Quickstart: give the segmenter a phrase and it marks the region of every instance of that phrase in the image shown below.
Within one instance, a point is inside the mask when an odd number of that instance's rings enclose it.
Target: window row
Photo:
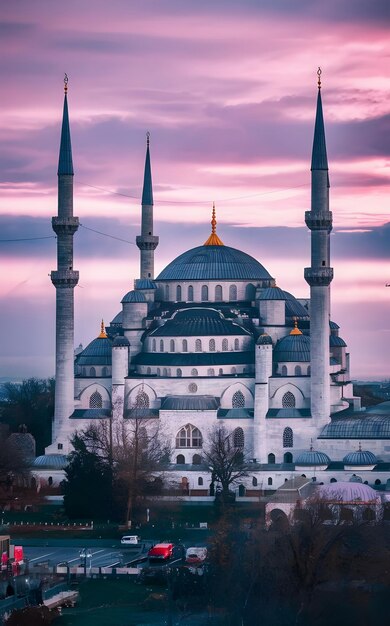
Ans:
[[[206,375],[210,377],[217,376],[241,374],[246,374],[250,371],[248,367],[238,368],[234,366],[230,368],[225,367],[225,371],[223,368],[214,369],[216,368],[208,368],[206,372],[199,374],[198,368],[191,368],[190,372],[185,374],[186,376],[190,375],[191,376],[196,377],[200,375]],[[183,371],[180,367],[172,371],[171,368],[161,368],[157,367],[156,369],[150,367],[146,367],[146,375],[153,375],[171,377],[171,376],[182,377],[183,375]]]
[[[176,439],[176,448],[201,448],[203,444],[203,438],[199,429],[191,424],[188,424],[181,428],[177,434]],[[233,432],[231,436],[232,445],[236,448],[243,449],[245,445],[245,436],[242,428],[238,427]],[[183,455],[179,455],[181,459]],[[201,463],[200,459],[199,463]]]
[[[85,368],[87,367],[82,367],[81,372],[82,376],[96,377],[97,375],[99,376],[95,367]],[[102,367],[100,376],[105,377],[109,376],[110,374],[110,368],[103,366],[105,367]]]
[[[157,352],[157,344],[160,352],[168,351],[173,352],[179,351],[180,352],[188,352],[188,339],[176,340],[172,339],[165,343],[163,339],[159,340],[158,345],[156,339],[152,338],[152,352]],[[195,352],[199,352],[206,351],[205,341],[198,338],[195,341]],[[214,352],[217,350],[216,340],[213,338],[208,341],[208,352]],[[229,351],[229,343],[227,338],[223,338],[221,344],[222,351]],[[235,338],[230,349],[240,350],[240,342],[238,338]]]
[[[189,302],[194,302],[194,288],[191,284],[185,290],[181,285],[177,285],[174,292],[170,292],[170,285],[165,285],[165,299],[169,302],[171,295],[175,295],[174,299],[178,302],[186,301]],[[216,285],[214,289],[214,301],[223,301],[223,289],[222,285]],[[237,285],[229,285],[228,300],[231,301],[237,301]],[[206,285],[201,285],[201,301],[209,301],[209,287]]]
[[[136,408],[145,409],[150,407],[150,400],[148,395],[143,391],[139,391],[136,396],[134,401],[132,403],[132,408]],[[91,395],[89,399],[89,408],[103,408],[103,402],[102,395],[98,391],[94,391]],[[245,407],[245,398],[242,392],[239,390],[233,394],[232,401],[232,408],[240,408]],[[176,447],[187,447],[187,445],[180,445]],[[292,438],[292,431],[290,427],[291,435]],[[191,425],[187,425],[185,428],[189,427]],[[242,431],[242,429],[236,429],[236,430]],[[197,446],[190,446],[189,447],[199,447]]]
[[[281,376],[289,376],[287,375],[296,376],[300,376],[305,375],[310,376],[311,370],[310,366],[304,366],[296,365],[293,370],[289,371],[286,365],[282,365],[280,372]]]

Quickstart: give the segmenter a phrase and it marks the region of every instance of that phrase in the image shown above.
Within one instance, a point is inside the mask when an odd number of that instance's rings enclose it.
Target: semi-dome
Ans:
[[[121,301],[121,303],[135,303],[146,302],[146,300],[145,295],[141,292],[133,290],[131,290],[125,295]]]
[[[365,503],[370,502],[376,502],[378,499],[378,493],[368,485],[357,482],[338,482],[317,486],[321,497],[326,500],[344,502],[344,503],[363,502]]]
[[[323,452],[314,450],[308,450],[301,453],[298,457],[295,462],[296,465],[305,466],[318,466],[329,465],[331,461],[327,454]]]
[[[330,337],[330,347],[346,347],[347,345],[343,339],[341,337],[331,334]]]
[[[390,439],[390,417],[389,413],[382,413],[374,414],[367,410],[366,411],[355,413],[355,415],[346,417],[336,417],[328,424],[324,426],[319,438],[324,439],[357,439],[361,440],[372,439]],[[374,410],[376,407],[372,407]]]
[[[378,462],[377,457],[371,451],[358,449],[357,451],[351,452],[344,457],[343,462],[345,465],[362,467],[367,466],[375,466]]]
[[[157,276],[156,281],[180,281],[213,280],[236,280],[271,281],[272,277],[264,267],[255,259],[242,251],[223,245],[204,245],[188,250],[176,258]]]
[[[302,334],[291,334],[279,340],[276,345],[274,351],[274,360],[277,362],[310,362],[310,337]]]
[[[112,344],[110,339],[107,337],[97,337],[81,352],[77,359],[77,363],[79,366],[96,365],[111,365]]]
[[[61,470],[65,468],[68,464],[68,456],[61,454],[48,454],[39,456],[34,460],[33,464],[33,468],[43,470]]]

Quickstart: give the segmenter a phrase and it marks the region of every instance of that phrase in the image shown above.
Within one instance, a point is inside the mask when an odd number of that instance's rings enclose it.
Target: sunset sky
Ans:
[[[332,286],[332,319],[341,326],[340,334],[350,348],[353,377],[390,377],[390,281],[389,157],[390,105],[390,3],[386,0],[274,0],[110,0],[68,0],[64,2],[20,0],[1,5],[0,228],[0,377],[50,376],[54,374],[55,290],[48,275],[56,266],[56,243],[50,220],[57,210],[57,169],[65,71],[69,76],[69,105],[75,174],[75,212],[82,225],[75,236],[75,268],[80,271],[80,284],[75,290],[75,345],[86,344],[98,335],[101,317],[108,324],[121,307],[120,301],[139,275],[139,253],[134,243],[140,231],[140,206],[146,131],[150,131],[155,207],[155,233],[161,237],[156,253],[156,274],[180,252],[203,243],[209,235],[212,201],[216,203],[219,236],[227,245],[244,250],[258,259],[282,287],[298,297],[309,296],[302,269],[310,263],[310,235],[304,223],[304,211],[310,209],[310,157],[315,113],[317,66],[322,66],[322,94],[326,129],[334,229],[330,242],[335,277]],[[129,242],[102,236],[87,227]]]

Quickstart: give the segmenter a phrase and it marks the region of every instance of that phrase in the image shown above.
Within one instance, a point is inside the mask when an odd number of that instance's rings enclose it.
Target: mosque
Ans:
[[[74,357],[74,290],[80,276],[73,266],[73,238],[80,222],[73,214],[73,167],[66,81],[58,172],[58,215],[51,219],[57,238],[57,269],[50,274],[56,293],[56,395],[52,443],[35,464],[44,473],[62,470],[70,449],[69,436],[96,420],[109,420],[118,423],[140,419],[159,428],[171,442],[172,452],[170,471],[173,481],[185,486],[189,495],[207,497],[212,476],[201,455],[212,429],[221,424],[231,433],[233,445],[246,451],[252,460],[251,470],[238,487],[237,496],[255,496],[259,490],[276,488],[297,475],[325,483],[353,480],[379,486],[390,480],[390,402],[364,411],[350,384],[350,355],[337,323],[330,319],[330,288],[333,277],[330,255],[330,233],[332,229],[332,213],[329,209],[329,175],[319,74],[311,169],[311,209],[303,216],[311,235],[311,259],[303,274],[310,288],[310,298],[297,298],[283,288],[259,261],[239,249],[225,245],[218,235],[215,207],[212,212],[211,231],[205,242],[181,254],[155,277],[154,257],[159,241],[153,227],[153,194],[149,137],[147,141],[142,200],[141,233],[136,240],[140,255],[140,275],[131,291],[124,293],[119,312],[107,327],[102,323],[99,335]]]

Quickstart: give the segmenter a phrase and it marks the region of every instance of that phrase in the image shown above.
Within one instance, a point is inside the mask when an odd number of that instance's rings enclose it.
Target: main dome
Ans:
[[[180,255],[169,264],[165,268],[155,280],[160,281],[233,280],[271,281],[272,277],[258,261],[249,255],[239,250],[223,245],[203,245],[189,250]]]

